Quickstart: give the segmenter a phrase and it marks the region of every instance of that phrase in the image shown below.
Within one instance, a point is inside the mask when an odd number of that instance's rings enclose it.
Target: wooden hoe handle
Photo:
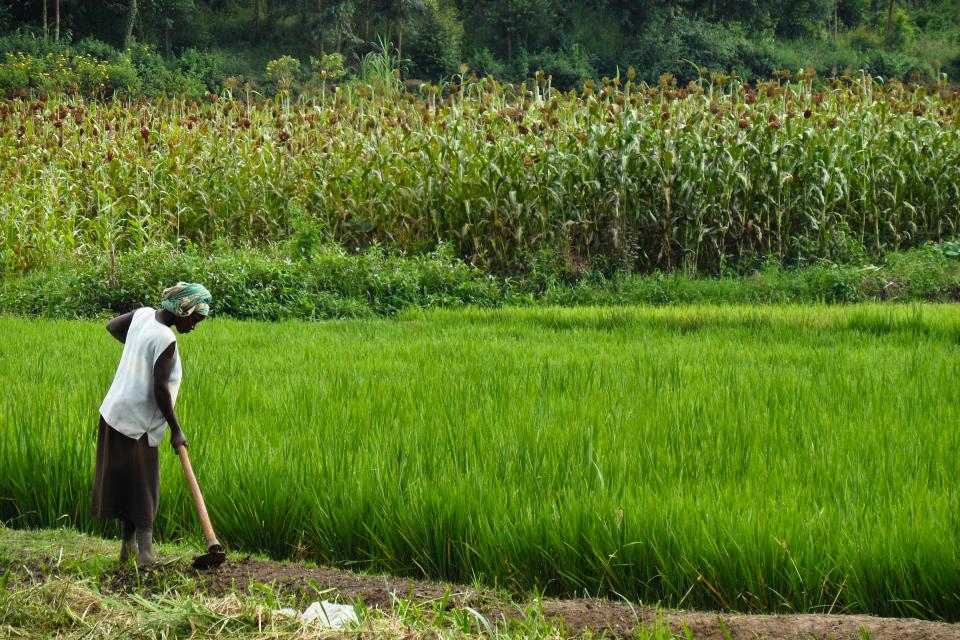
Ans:
[[[180,459],[194,500],[196,505],[203,532],[207,541],[208,547],[219,546],[205,506],[203,498],[192,468],[185,445],[176,449]]]

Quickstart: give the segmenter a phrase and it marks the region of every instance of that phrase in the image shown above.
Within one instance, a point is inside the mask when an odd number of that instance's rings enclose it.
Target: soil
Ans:
[[[610,600],[594,599],[543,600],[541,609],[545,617],[562,622],[564,635],[571,636],[590,632],[616,638],[628,638],[640,623],[654,624],[666,620],[677,635],[686,638],[686,629],[698,640],[742,640],[760,638],[795,640],[861,640],[865,637],[877,640],[960,640],[960,625],[917,620],[845,615],[746,615],[722,613],[658,610]],[[314,600],[321,596],[330,600],[335,593],[346,599],[362,598],[368,606],[386,609],[392,606],[394,597],[439,603],[447,593],[446,607],[470,607],[482,613],[493,624],[524,619],[524,607],[507,603],[494,593],[463,586],[384,576],[375,576],[247,558],[232,558],[219,568],[201,572],[176,563],[159,565],[146,575],[161,584],[175,575],[189,574],[210,594],[219,594],[245,589],[253,581],[270,584],[279,591],[300,596],[305,600]],[[132,569],[118,569],[107,578],[111,588],[122,591],[133,587],[138,579]],[[141,573],[138,584],[144,587],[144,577]]]

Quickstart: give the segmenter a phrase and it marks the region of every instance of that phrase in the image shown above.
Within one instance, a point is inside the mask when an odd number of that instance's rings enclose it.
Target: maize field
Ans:
[[[956,236],[960,225],[960,94],[943,83],[930,87],[909,86],[864,76],[842,76],[818,85],[809,73],[751,85],[714,75],[681,87],[665,76],[658,87],[635,84],[631,73],[568,93],[557,92],[542,75],[522,86],[502,85],[492,78],[462,77],[444,86],[426,85],[407,91],[393,81],[332,87],[309,97],[264,99],[254,94],[211,96],[204,102],[179,99],[91,102],[67,95],[0,101],[0,273],[22,273],[58,261],[139,249],[159,242],[174,249],[189,243],[206,247],[221,241],[238,247],[283,241],[302,228],[351,250],[378,245],[394,253],[419,254],[446,243],[469,262],[495,273],[522,273],[535,260],[547,260],[567,271],[641,272],[682,269],[708,274],[747,270],[772,259],[790,267],[823,257],[840,263]]]

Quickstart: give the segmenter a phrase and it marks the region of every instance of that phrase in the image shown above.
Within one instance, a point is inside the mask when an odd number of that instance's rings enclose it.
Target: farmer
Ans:
[[[182,282],[164,291],[161,309],[146,307],[118,316],[106,325],[110,334],[125,345],[113,383],[101,405],[91,508],[92,515],[101,519],[119,519],[121,523],[121,564],[135,556],[138,567],[148,566],[156,561],[152,537],[159,496],[159,468],[158,449],[168,424],[171,431],[170,441],[175,451],[187,443],[174,411],[181,378],[181,367],[172,326],[181,334],[188,333],[208,315],[212,298],[208,290],[199,284]]]

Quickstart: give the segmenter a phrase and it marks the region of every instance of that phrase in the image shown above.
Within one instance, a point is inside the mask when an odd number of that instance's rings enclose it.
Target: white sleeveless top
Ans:
[[[155,399],[153,369],[158,358],[176,339],[172,329],[156,320],[154,308],[145,307],[135,310],[128,331],[121,359],[113,382],[100,408],[100,414],[109,425],[120,433],[137,440],[147,433],[149,445],[155,447],[162,442],[167,425]],[[173,403],[176,402],[182,374],[179,355],[175,352],[173,365],[168,383]]]

